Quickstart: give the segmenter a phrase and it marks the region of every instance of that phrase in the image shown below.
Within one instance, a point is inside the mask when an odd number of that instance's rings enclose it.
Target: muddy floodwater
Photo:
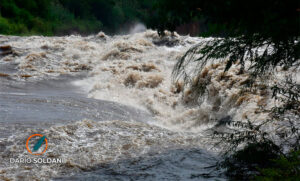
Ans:
[[[173,68],[177,61],[189,48],[206,39],[168,34],[161,39],[155,31],[148,30],[141,33],[118,36],[108,36],[102,33],[85,37],[79,36],[49,37],[36,36],[26,37],[0,36],[0,44],[11,47],[8,52],[4,47],[0,54],[0,180],[168,180],[226,180],[222,169],[217,169],[216,165],[220,158],[219,153],[221,148],[214,146],[214,141],[208,136],[217,126],[220,120],[238,120],[245,119],[264,120],[268,115],[259,109],[262,106],[266,108],[274,105],[267,93],[262,90],[246,95],[240,93],[240,87],[248,77],[247,73],[238,75],[238,67],[233,66],[231,70],[224,74],[225,63],[212,63],[194,81],[209,80],[208,93],[200,98],[187,88],[183,89],[183,82],[174,83],[172,77]],[[43,155],[31,155],[26,148],[26,140],[33,134],[46,135],[48,148]],[[11,163],[10,159],[61,158],[64,163]]]

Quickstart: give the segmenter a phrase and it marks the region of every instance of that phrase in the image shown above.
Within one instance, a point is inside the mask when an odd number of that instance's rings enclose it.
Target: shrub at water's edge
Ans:
[[[216,63],[221,61],[226,63],[224,71],[228,71],[233,65],[241,67],[238,74],[243,75],[246,71],[250,76],[243,86],[247,89],[254,89],[260,79],[266,81],[278,68],[288,74],[285,80],[276,80],[268,89],[273,93],[272,99],[280,103],[268,111],[270,115],[268,120],[257,120],[257,122],[249,122],[249,120],[236,120],[228,124],[235,129],[228,132],[217,130],[213,135],[221,139],[221,143],[228,143],[224,162],[220,165],[227,168],[227,175],[233,180],[299,180],[299,147],[300,133],[299,129],[300,113],[300,86],[291,73],[298,71],[300,54],[300,44],[299,40],[300,34],[299,4],[296,0],[290,1],[271,0],[263,1],[240,1],[236,0],[218,1],[203,0],[197,1],[161,0],[156,4],[157,14],[153,17],[152,26],[158,29],[159,33],[163,36],[165,28],[174,31],[177,25],[189,22],[196,18],[203,18],[209,26],[205,34],[219,37],[205,41],[187,51],[185,55],[179,60],[174,70],[174,81],[184,81],[184,88],[192,89],[195,94],[205,95],[209,85],[207,82],[193,83],[205,70],[206,65],[212,62]],[[274,127],[275,123],[283,124],[269,133],[264,127]]]

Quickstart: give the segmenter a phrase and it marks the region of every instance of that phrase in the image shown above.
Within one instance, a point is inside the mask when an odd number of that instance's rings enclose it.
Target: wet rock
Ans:
[[[162,37],[160,39],[154,40],[153,39],[153,44],[154,44],[158,46],[165,46],[172,47],[178,45],[180,42],[180,40],[173,36],[166,36]]]
[[[231,116],[228,116],[221,118],[218,122],[216,126],[217,127],[222,126],[226,126],[224,125],[228,124],[232,122],[232,120]]]
[[[81,64],[76,67],[75,68],[76,71],[88,70],[86,71],[91,70],[92,70],[92,67],[85,64]]]
[[[0,46],[0,56],[4,56],[10,54],[12,54],[13,53],[12,48],[10,45],[2,45],[4,46]]]
[[[102,32],[100,32],[95,36],[98,38],[103,40],[107,40],[108,38],[108,37],[105,33],[101,31]]]
[[[51,48],[47,45],[43,45],[42,44],[41,49],[47,50]]]
[[[0,77],[8,77],[9,75],[10,74],[2,73],[0,71]]]
[[[20,76],[20,77],[24,78],[28,78],[33,76],[27,74],[23,74],[21,75]]]

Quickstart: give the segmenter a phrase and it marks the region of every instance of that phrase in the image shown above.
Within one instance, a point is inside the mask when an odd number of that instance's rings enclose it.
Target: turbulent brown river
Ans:
[[[155,31],[149,30],[145,32],[119,36],[108,36],[103,33],[86,37],[78,36],[50,37],[34,36],[28,37],[0,36],[0,45],[12,47],[9,52],[3,48],[0,57],[0,180],[167,180],[226,180],[222,170],[216,169],[220,150],[208,136],[220,120],[233,119],[265,119],[267,114],[259,110],[260,106],[269,107],[273,105],[264,91],[241,96],[239,92],[241,83],[247,79],[247,75],[237,75],[238,69],[234,67],[225,75],[223,71],[225,65],[220,63],[211,64],[200,78],[210,77],[209,94],[201,98],[195,97],[190,89],[182,89],[182,83],[172,83],[172,70],[178,59],[191,47],[206,39],[167,34],[162,40]],[[31,155],[26,148],[26,141],[29,136],[37,133],[45,135],[48,141],[48,148],[43,155]],[[64,163],[12,163],[10,159],[61,158]]]

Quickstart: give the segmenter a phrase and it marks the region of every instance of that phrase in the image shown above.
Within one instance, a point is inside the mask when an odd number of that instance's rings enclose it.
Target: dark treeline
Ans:
[[[149,10],[151,9],[153,1],[149,0],[0,0],[0,33],[3,34],[28,35],[32,34],[53,35],[60,35],[74,33],[86,34],[93,33],[100,31],[113,32],[117,31],[122,25],[139,21],[145,21]]]

